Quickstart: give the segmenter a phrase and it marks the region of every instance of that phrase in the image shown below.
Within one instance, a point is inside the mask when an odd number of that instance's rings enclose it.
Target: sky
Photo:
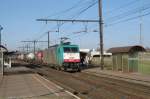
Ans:
[[[55,19],[85,19],[98,20],[98,5],[97,3],[93,6],[84,12],[79,14],[82,10],[86,8],[94,2],[98,0],[0,0],[0,23],[3,27],[2,34],[2,41],[3,45],[7,46],[9,50],[18,50],[18,47],[22,47],[28,44],[33,47],[33,43],[22,43],[21,41],[31,40],[36,40],[47,41],[47,36],[46,31],[54,31],[58,30],[57,25],[62,23],[52,22],[48,22],[48,23],[36,21],[36,19],[42,18]],[[138,45],[140,44],[140,24],[142,24],[142,30],[141,34],[142,40],[142,45],[145,47],[150,47],[150,38],[149,40],[150,35],[149,31],[150,19],[148,13],[150,12],[149,8],[150,8],[150,0],[103,0],[103,9],[104,31],[104,49],[107,50],[108,48],[121,46]],[[94,30],[99,30],[98,23],[66,23],[59,28],[60,32],[50,32],[50,43],[51,45],[59,43],[61,37],[68,37],[71,42],[80,46],[80,48],[90,48],[90,49],[99,47],[99,32],[91,32]],[[38,48],[46,48],[48,44],[44,43],[39,43],[35,46]],[[80,31],[84,31],[87,27],[87,32],[77,33]],[[142,15],[144,17],[133,18]]]

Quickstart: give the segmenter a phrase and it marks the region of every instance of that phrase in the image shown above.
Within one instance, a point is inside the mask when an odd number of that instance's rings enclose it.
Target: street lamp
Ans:
[[[1,46],[0,48],[0,58],[1,58],[0,62],[1,60],[0,65],[2,66],[0,66],[2,70],[0,71],[2,74],[3,76],[4,72],[4,68],[3,65],[4,67],[3,62],[3,53],[1,49]],[[3,28],[0,24],[0,46],[1,44],[1,32],[3,29]]]

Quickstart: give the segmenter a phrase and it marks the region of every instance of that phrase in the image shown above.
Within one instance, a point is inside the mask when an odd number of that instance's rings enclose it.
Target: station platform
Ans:
[[[0,81],[0,99],[80,99],[80,98],[74,95],[68,91],[59,86],[52,82],[37,74],[31,73],[27,74],[12,74],[3,76],[2,80],[1,78]]]
[[[101,70],[100,67],[95,68],[89,69],[83,71],[83,72],[91,74],[98,76],[104,77],[108,77],[112,78],[126,81],[134,83],[142,84],[143,85],[150,86],[150,75],[146,75],[139,73],[126,73],[117,71],[107,70]]]

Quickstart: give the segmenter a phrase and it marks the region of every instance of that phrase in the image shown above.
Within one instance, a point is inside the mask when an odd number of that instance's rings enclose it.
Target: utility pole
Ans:
[[[50,32],[48,30],[47,34],[48,32],[48,49],[50,46],[50,41],[49,34]]]
[[[21,52],[26,52],[26,53],[30,52],[30,49],[34,47],[30,47],[27,43],[27,45],[18,47]]]
[[[103,25],[102,10],[102,0],[98,0],[99,15],[99,20],[76,20],[62,19],[37,19],[37,21],[42,21],[46,22],[47,25],[47,22],[50,22],[48,21],[53,22],[70,22],[75,23],[73,22],[84,23],[99,23],[99,28],[100,42],[100,57],[101,55],[100,60],[101,63],[100,66],[103,71],[104,67],[104,63],[103,50]]]
[[[28,43],[26,46],[26,49],[27,53],[30,52],[30,47]]]
[[[140,41],[139,42],[141,46],[142,44],[142,22],[140,24]],[[142,19],[140,20],[142,21]]]
[[[103,42],[103,24],[102,11],[102,0],[98,0],[98,3],[99,7],[98,5],[99,11],[99,29],[100,43],[100,66],[102,71],[104,68],[104,58],[103,55],[104,57],[103,53],[104,51],[103,50],[103,45],[104,47]]]
[[[4,71],[3,58],[3,53],[1,49],[1,46],[0,48],[1,60],[0,59],[1,63],[0,66],[1,64],[1,70],[2,68],[1,73],[2,71],[2,77],[4,75]],[[1,32],[3,29],[3,28],[0,24],[0,46],[1,44]]]
[[[46,32],[48,33],[48,49],[50,46],[50,33],[53,32],[60,32],[58,31],[50,31]]]
[[[1,32],[3,29],[3,28],[0,24],[0,46],[1,44]]]
[[[34,47],[34,54],[35,56],[36,46],[36,40],[33,41]]]
[[[141,8],[140,15],[140,35],[139,39],[139,43],[142,47],[142,42],[143,44],[142,39],[142,34],[143,22],[142,23],[143,19],[142,14],[142,10]],[[138,1],[141,3],[140,5],[142,5],[142,1],[143,0]]]
[[[25,46],[20,47],[22,46],[18,47],[20,51],[20,52],[24,52],[25,50]]]

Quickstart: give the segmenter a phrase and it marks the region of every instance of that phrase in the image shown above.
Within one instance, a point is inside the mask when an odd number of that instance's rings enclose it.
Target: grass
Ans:
[[[150,61],[144,60],[143,60],[139,62],[139,72],[146,74],[150,74]]]

